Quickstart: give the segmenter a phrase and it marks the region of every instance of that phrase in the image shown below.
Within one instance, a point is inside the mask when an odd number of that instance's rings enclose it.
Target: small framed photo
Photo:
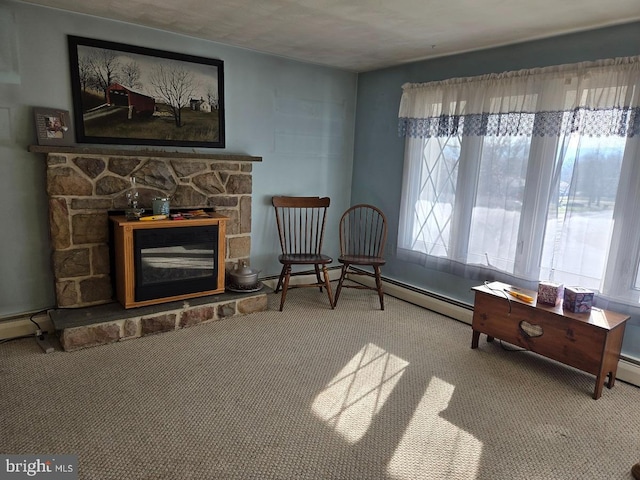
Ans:
[[[65,110],[39,107],[34,107],[34,113],[37,139],[38,145],[72,145],[74,141],[69,111]]]

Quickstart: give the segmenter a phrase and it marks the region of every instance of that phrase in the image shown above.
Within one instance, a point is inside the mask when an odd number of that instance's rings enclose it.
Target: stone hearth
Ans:
[[[222,294],[129,309],[124,309],[119,303],[113,303],[90,307],[73,309],[58,309],[50,312],[50,318],[59,336],[61,345],[65,351],[72,351],[146,336],[159,333],[172,331],[239,315],[243,315],[266,310],[268,305],[267,295],[271,290],[264,286],[259,292],[249,293],[237,293],[227,292]]]

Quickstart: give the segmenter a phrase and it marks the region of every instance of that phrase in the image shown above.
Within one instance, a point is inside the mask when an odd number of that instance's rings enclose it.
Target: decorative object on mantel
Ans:
[[[39,107],[34,107],[33,112],[34,112],[35,124],[37,139],[39,145],[69,145],[73,144],[73,131],[69,114],[67,110]]]
[[[219,60],[69,35],[68,40],[77,142],[82,143],[94,143],[144,145],[162,145],[225,148],[224,93],[223,61]]]
[[[125,212],[125,215],[128,220],[135,220],[140,219],[142,214],[145,212],[145,208],[140,208],[139,203],[139,192],[137,188],[135,176],[130,176],[130,182],[131,184],[129,190],[126,191],[127,204],[127,208]]]

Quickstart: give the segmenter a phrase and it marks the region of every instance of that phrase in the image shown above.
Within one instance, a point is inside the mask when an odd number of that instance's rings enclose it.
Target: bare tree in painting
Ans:
[[[79,81],[82,89],[85,93],[88,87],[90,87],[92,83],[92,77],[93,75],[90,63],[87,57],[80,57],[78,63],[78,67]]]
[[[110,85],[117,81],[117,72],[119,68],[119,64],[116,53],[110,50],[96,49],[90,52],[86,57],[96,82],[96,86],[103,92],[105,102],[107,98],[107,90]]]
[[[176,127],[182,127],[181,109],[187,107],[197,88],[197,84],[193,73],[182,67],[175,65],[164,65],[160,64],[153,69],[150,75],[149,80],[153,88],[155,96],[165,102],[169,107],[173,115]]]
[[[207,93],[207,100],[212,110],[216,110],[219,108],[218,101],[218,94],[216,86],[213,85],[208,88]]]
[[[141,71],[140,67],[137,62],[131,60],[131,62],[124,64],[121,69],[122,73],[122,82],[128,87],[135,89],[139,89],[142,87],[141,78]]]

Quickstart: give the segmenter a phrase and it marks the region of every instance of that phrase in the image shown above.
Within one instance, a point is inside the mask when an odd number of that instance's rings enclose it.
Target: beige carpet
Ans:
[[[379,310],[375,293],[345,290],[335,311],[329,310],[326,295],[310,288],[290,291],[284,312],[277,312],[278,295],[270,294],[270,311],[72,353],[58,351],[45,355],[31,338],[0,345],[0,452],[7,454],[78,454],[80,479],[391,479],[630,479],[630,466],[640,460],[640,389],[620,382],[596,401],[591,398],[595,377],[529,353],[508,352],[497,342],[488,345],[483,334],[479,350],[470,350],[471,327],[388,296],[384,313]]]

